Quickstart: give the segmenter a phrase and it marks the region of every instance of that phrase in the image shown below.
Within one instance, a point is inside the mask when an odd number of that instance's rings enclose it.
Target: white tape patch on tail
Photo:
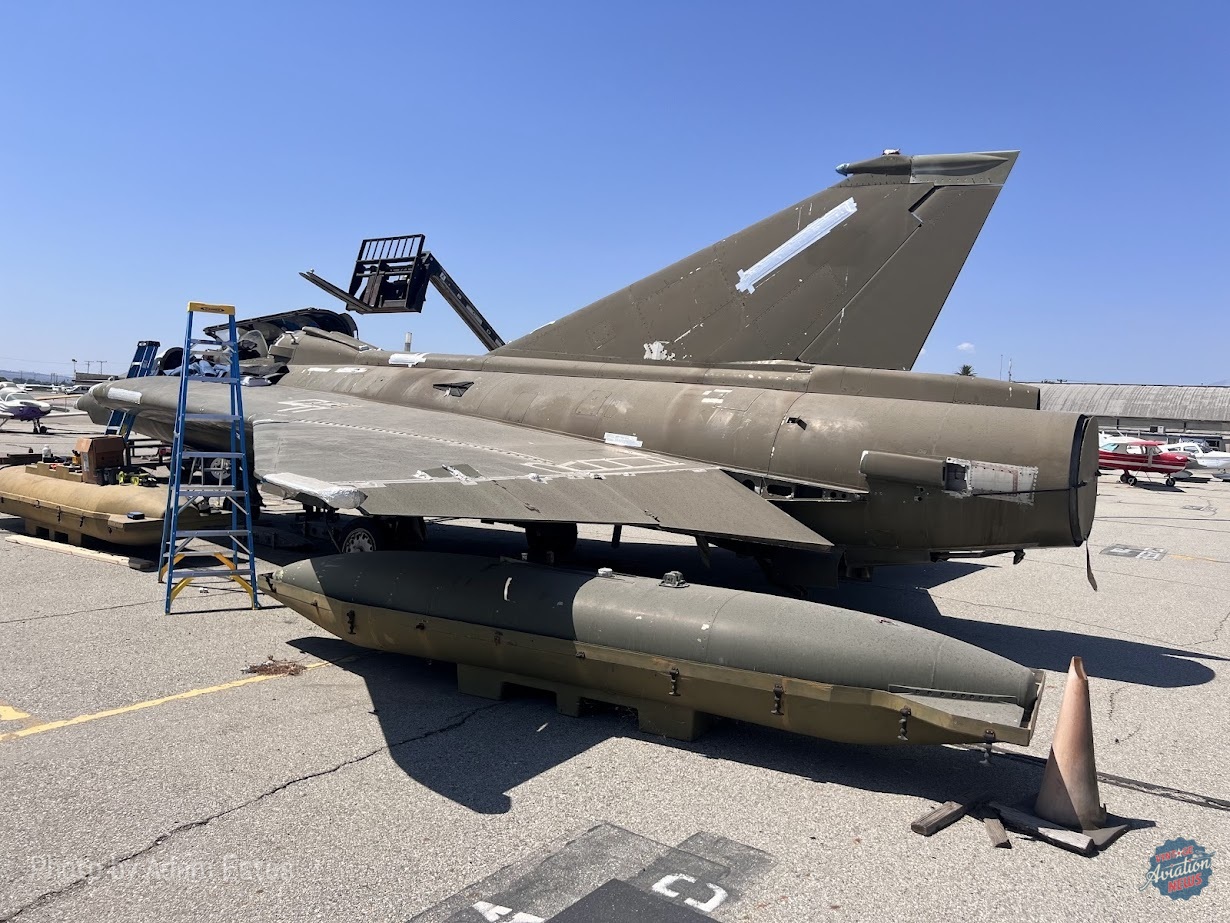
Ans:
[[[735,285],[736,290],[751,294],[761,280],[828,234],[858,210],[854,197],[846,200],[803,228],[748,269],[738,271],[740,281]]]

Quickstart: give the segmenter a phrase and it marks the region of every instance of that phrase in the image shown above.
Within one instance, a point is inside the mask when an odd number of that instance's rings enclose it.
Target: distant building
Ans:
[[[1082,383],[1045,383],[1041,383],[1041,409],[1091,414],[1098,417],[1101,428],[1145,434],[1181,433],[1213,437],[1210,441],[1220,443],[1223,436],[1230,432],[1230,387],[1218,385],[1184,386]]]

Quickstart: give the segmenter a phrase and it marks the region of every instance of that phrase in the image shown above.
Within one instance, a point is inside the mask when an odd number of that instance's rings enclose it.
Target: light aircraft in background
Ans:
[[[10,420],[32,423],[34,432],[38,434],[46,432],[46,429],[39,421],[51,412],[51,405],[46,402],[27,397],[27,391],[19,386],[11,385],[0,389],[0,429]]]
[[[1187,455],[1166,450],[1160,442],[1122,436],[1111,436],[1103,435],[1099,441],[1098,464],[1099,469],[1121,470],[1120,481],[1134,487],[1137,482],[1135,472],[1164,474],[1166,486],[1174,486],[1176,476],[1185,470],[1188,460]]]
[[[1196,439],[1187,439],[1182,441],[1163,445],[1162,451],[1186,455],[1188,460],[1184,471],[1177,474],[1176,477],[1189,477],[1196,475],[1207,474],[1223,480],[1230,480],[1230,453],[1212,450],[1204,440]]]

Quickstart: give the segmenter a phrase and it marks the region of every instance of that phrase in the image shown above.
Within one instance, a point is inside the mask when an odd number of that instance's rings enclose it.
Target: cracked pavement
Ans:
[[[1031,551],[1018,567],[1009,558],[879,571],[871,584],[846,586],[817,598],[931,627],[1051,672],[1033,745],[984,767],[968,750],[846,747],[727,722],[689,745],[643,735],[628,712],[603,707],[578,720],[558,715],[549,700],[534,694],[497,703],[458,694],[451,666],[356,650],[281,607],[244,610],[233,592],[188,593],[173,617],[162,616],[160,588],[150,574],[0,541],[5,587],[0,642],[0,920],[405,920],[562,838],[605,822],[670,845],[705,830],[773,855],[774,865],[713,917],[722,920],[921,920],[974,917],[1150,919],[1178,912],[1200,919],[1230,918],[1230,889],[1217,883],[1181,907],[1139,888],[1152,848],[1182,835],[1220,853],[1230,845],[1230,770],[1224,764],[1230,597],[1230,483],[1191,483],[1178,492],[1103,481],[1092,547],[1098,594],[1086,586],[1084,550]],[[908,822],[942,801],[985,789],[1011,803],[1037,788],[1071,655],[1083,655],[1090,675],[1102,798],[1115,813],[1149,821],[1091,861],[1013,835],[1014,850],[992,850],[980,825],[965,820],[927,840],[908,832]],[[762,587],[754,567],[716,550],[710,573],[687,540],[625,528],[623,547],[612,553],[602,529],[583,529],[579,563],[655,573],[677,566],[696,580]],[[455,522],[433,528],[433,542],[442,550],[520,551],[519,533]],[[237,685],[243,667],[270,656],[321,665],[296,675]],[[1160,561],[1101,555],[1111,545],[1166,549]],[[102,713],[83,723],[37,731],[42,724]]]

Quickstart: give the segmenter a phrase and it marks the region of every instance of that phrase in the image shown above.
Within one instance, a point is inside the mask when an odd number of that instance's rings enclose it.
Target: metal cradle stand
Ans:
[[[222,578],[234,581],[247,592],[253,609],[258,607],[253,549],[250,476],[244,420],[237,331],[233,306],[189,302],[172,448],[170,487],[159,560],[159,578],[166,584],[165,611],[169,615],[174,598],[193,580],[201,578]],[[180,529],[180,517],[188,507],[209,503],[217,498],[227,500],[230,512],[230,529]],[[202,412],[200,400],[189,405],[189,381],[209,382],[204,390],[227,388],[230,412]],[[193,320],[197,313],[227,315],[227,339],[193,339]],[[186,427],[190,424],[203,424],[214,432],[213,445],[227,446],[226,450],[190,450],[185,447]],[[222,377],[200,374],[200,360],[206,353],[225,360],[214,365],[230,366]],[[186,559],[206,556],[216,559],[219,564],[208,567],[182,566]],[[197,539],[209,541],[211,547],[189,548]]]

